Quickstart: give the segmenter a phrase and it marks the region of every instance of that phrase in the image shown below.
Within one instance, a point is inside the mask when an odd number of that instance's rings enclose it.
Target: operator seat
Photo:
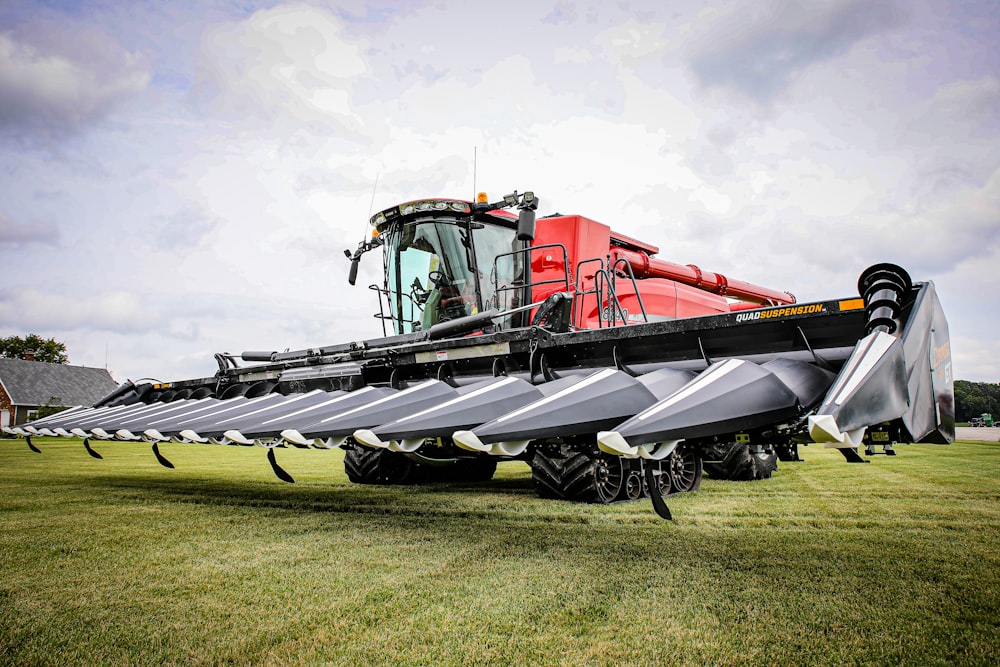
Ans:
[[[435,285],[431,290],[425,303],[422,317],[421,326],[422,330],[426,331],[432,326],[440,321],[440,311],[443,294]]]

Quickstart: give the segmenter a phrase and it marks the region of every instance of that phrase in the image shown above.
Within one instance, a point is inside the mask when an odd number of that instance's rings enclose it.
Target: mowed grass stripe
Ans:
[[[700,492],[669,500],[676,521],[659,521],[646,501],[597,507],[537,499],[524,463],[501,464],[495,481],[480,484],[385,487],[354,486],[345,479],[340,452],[278,450],[278,460],[298,481],[291,486],[274,479],[261,449],[181,445],[160,447],[177,469],[160,468],[145,444],[95,443],[105,460],[90,459],[79,441],[38,439],[41,455],[30,452],[23,441],[0,440],[0,664],[478,664],[605,665],[694,664],[995,664],[1000,606],[1000,445],[900,446],[896,457],[874,457],[871,464],[847,465],[837,452],[814,446],[802,449],[803,463],[783,463],[773,479],[750,484],[706,479]]]

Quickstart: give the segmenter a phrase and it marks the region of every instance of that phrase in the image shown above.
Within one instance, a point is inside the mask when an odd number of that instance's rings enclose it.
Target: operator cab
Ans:
[[[376,288],[388,304],[377,317],[390,321],[394,333],[401,334],[425,330],[438,323],[474,314],[499,305],[498,289],[514,284],[518,270],[515,252],[522,246],[516,239],[517,218],[502,211],[478,212],[473,204],[461,200],[433,199],[405,203],[378,213],[371,220],[384,253],[385,282],[383,288]]]

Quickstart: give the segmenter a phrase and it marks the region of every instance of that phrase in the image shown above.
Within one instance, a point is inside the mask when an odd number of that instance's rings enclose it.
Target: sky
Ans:
[[[427,195],[471,199],[480,189],[496,200],[512,190],[537,192],[541,215],[557,212],[582,214],[661,248],[660,258],[791,292],[802,302],[855,296],[860,271],[876,262],[897,262],[917,281],[934,281],[949,321],[956,379],[1000,381],[1000,2],[848,0],[602,1],[422,2],[345,0],[340,2],[0,0],[0,334],[49,336],[66,343],[71,364],[108,368],[116,380],[175,380],[213,375],[215,352],[300,349],[381,336],[375,293],[365,287],[380,280],[380,258],[365,255],[356,287],[348,286],[346,250],[365,238],[371,212]]]

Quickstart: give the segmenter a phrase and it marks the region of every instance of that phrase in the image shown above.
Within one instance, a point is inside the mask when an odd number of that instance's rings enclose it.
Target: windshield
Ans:
[[[513,272],[512,262],[501,263],[494,275],[494,257],[511,252],[516,231],[501,226],[473,223],[471,229],[452,221],[428,220],[407,223],[390,234],[386,241],[386,287],[393,324],[396,334],[427,329],[437,323],[477,313],[494,305],[497,284],[510,283]]]

